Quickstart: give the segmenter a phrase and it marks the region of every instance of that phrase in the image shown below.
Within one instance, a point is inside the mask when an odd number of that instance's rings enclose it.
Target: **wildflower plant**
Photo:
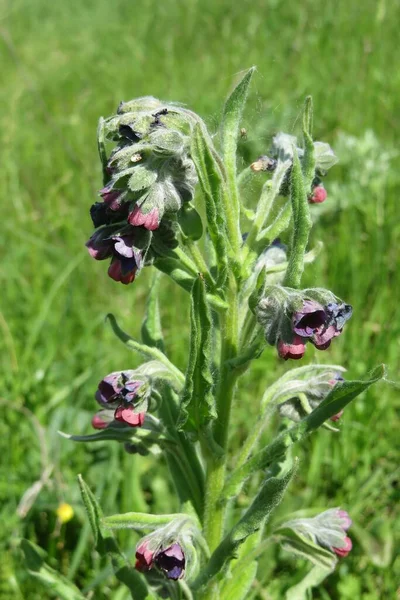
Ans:
[[[278,360],[302,359],[308,346],[324,352],[344,333],[353,308],[326,288],[302,288],[303,270],[319,253],[308,248],[311,226],[310,205],[324,202],[328,196],[321,180],[337,160],[329,145],[312,139],[312,98],[305,99],[301,140],[281,132],[274,137],[271,149],[238,174],[237,148],[242,126],[242,115],[254,67],[245,74],[227,100],[218,132],[212,136],[200,116],[179,105],[147,97],[121,103],[115,115],[100,120],[97,138],[104,180],[99,199],[90,210],[95,229],[86,246],[94,260],[109,260],[108,275],[117,282],[134,286],[142,269],[153,266],[154,274],[139,342],[123,331],[112,314],[107,317],[118,339],[145,358],[139,367],[104,375],[95,395],[100,408],[91,421],[97,432],[83,436],[67,436],[76,441],[114,440],[123,444],[127,451],[164,457],[176,490],[175,514],[130,513],[105,516],[83,478],[78,479],[99,554],[110,556],[117,577],[128,586],[133,599],[188,598],[203,600],[239,600],[252,597],[250,590],[266,543],[276,543],[314,564],[303,589],[322,581],[351,549],[350,518],[345,510],[333,506],[312,518],[279,515],[279,525],[272,518],[299,467],[292,450],[321,426],[333,430],[348,403],[384,375],[381,365],[360,381],[347,381],[342,366],[314,363],[290,369],[265,389],[257,416],[238,454],[234,456],[230,441],[232,405],[239,396],[240,378],[265,351],[274,346]],[[165,274],[186,291],[190,309],[190,335],[186,373],[173,364],[164,345],[157,295],[162,281],[156,272]],[[137,544],[135,561],[129,561],[118,547],[112,530],[127,527],[142,535]],[[257,207],[246,206],[247,188],[253,177],[263,182]],[[263,433],[274,410],[282,419],[278,434],[265,445]],[[255,477],[259,483],[257,493],[244,509],[237,498]]]

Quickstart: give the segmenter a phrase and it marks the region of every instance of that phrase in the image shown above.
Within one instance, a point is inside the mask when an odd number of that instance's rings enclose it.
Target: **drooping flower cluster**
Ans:
[[[165,525],[157,529],[140,540],[136,548],[136,559],[135,568],[143,574],[154,569],[163,575],[168,579],[175,580],[185,578],[191,578],[197,574],[199,564],[197,551],[195,545],[201,535],[192,518],[188,516],[181,516],[174,519]]]
[[[102,379],[99,384],[95,396],[96,399],[103,409],[95,415],[92,420],[93,427],[97,429],[104,429],[113,421],[120,422],[131,427],[141,427],[144,422],[151,390],[150,384],[146,381],[136,379],[134,375],[134,371],[125,371],[113,372]]]
[[[317,141],[314,144],[314,151],[316,163],[316,176],[312,182],[311,189],[308,194],[308,200],[310,204],[321,203],[325,201],[327,197],[327,192],[323,185],[321,178],[325,176],[330,168],[337,162],[337,158],[329,144]],[[268,160],[273,164],[271,161],[275,161],[275,167],[277,160],[293,160],[293,150],[295,147],[301,162],[305,154],[303,148],[297,146],[297,137],[280,132],[274,137],[270,153],[273,158]],[[280,194],[286,196],[289,194],[291,169],[289,169],[280,189]],[[261,160],[269,157],[261,157],[254,163],[258,168],[251,168],[258,171],[263,170],[272,170],[260,167],[267,164],[267,160],[261,161]]]
[[[185,571],[185,556],[182,548],[179,543],[173,543],[169,546],[164,548],[162,546],[155,550],[150,549],[151,545],[149,540],[145,540],[138,545],[136,551],[136,559],[135,568],[142,572],[148,571],[155,567],[158,569],[169,579],[177,580],[183,578]]]
[[[346,557],[352,549],[352,540],[347,534],[348,529],[352,526],[352,521],[348,513],[340,508],[334,508],[323,512],[313,518],[305,518],[295,519],[286,523],[282,526],[282,530],[288,528],[309,539],[314,543],[329,550],[340,557]]]
[[[293,396],[278,405],[278,410],[280,415],[289,419],[294,422],[298,422],[313,411],[326,397],[339,382],[345,380],[338,372],[330,375],[329,380],[326,373],[300,383],[303,385],[294,386],[292,381]],[[342,410],[329,419],[334,422],[339,420],[343,414]]]
[[[196,117],[189,111],[175,105],[164,103],[152,97],[145,97],[121,103],[115,116],[100,121],[99,132],[99,145],[106,185],[99,192],[102,201],[92,205],[90,213],[96,230],[86,245],[91,256],[97,260],[112,259],[108,273],[111,278],[124,284],[131,283],[143,265],[150,263],[160,250],[155,238],[167,245],[171,243],[170,231],[173,227],[172,223],[183,206],[193,199],[197,178],[195,167],[189,155],[190,131]],[[107,159],[105,155],[104,139],[117,144]]]
[[[265,294],[257,306],[256,312],[259,322],[264,327],[266,340],[272,345],[277,346],[279,356],[285,360],[302,358],[305,352],[307,342],[311,342],[318,350],[325,350],[330,346],[332,339],[340,335],[347,320],[351,317],[353,307],[342,302],[327,290],[311,289],[300,291],[275,285],[267,287]]]

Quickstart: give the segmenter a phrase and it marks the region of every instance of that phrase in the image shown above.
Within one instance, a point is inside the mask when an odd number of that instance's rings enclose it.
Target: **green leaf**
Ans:
[[[144,319],[141,330],[142,341],[148,346],[157,348],[164,353],[164,346],[158,298],[159,276],[158,272],[154,272],[150,291],[147,297],[145,318]]]
[[[377,382],[383,378],[385,374],[385,366],[382,364],[373,369],[364,380],[344,381],[339,381],[317,408],[309,415],[304,420],[304,433],[309,433],[316,429],[332,416],[344,409],[353,399],[366,390],[373,384]]]
[[[328,570],[329,572],[333,570],[337,562],[337,558],[333,553],[319,545],[300,533],[288,527],[283,527],[276,530],[274,534],[278,535],[284,549],[302,558],[309,560],[315,565]]]
[[[293,164],[290,182],[290,194],[293,218],[293,233],[288,267],[283,284],[286,287],[299,288],[304,268],[304,256],[307,247],[310,230],[312,225],[306,189],[298,154],[295,147],[293,145]]]
[[[284,456],[289,448],[294,444],[300,441],[326,422],[331,417],[339,412],[356,397],[384,376],[385,370],[383,364],[373,370],[364,380],[356,381],[339,381],[318,407],[298,423],[280,434],[276,439],[260,451],[255,454],[244,464],[232,473],[226,483],[221,495],[221,502],[225,502],[230,498],[238,494],[247,480],[254,472],[265,469]]]
[[[234,213],[238,221],[240,209],[236,173],[236,160],[237,146],[243,110],[246,102],[249,86],[256,67],[252,67],[246,72],[244,76],[235,88],[227,100],[224,109],[221,126],[221,143],[223,156],[227,174],[227,179],[231,197]]]
[[[206,583],[221,571],[227,561],[231,560],[234,556],[237,549],[247,538],[265,526],[273,511],[280,503],[287,488],[297,468],[297,460],[295,466],[291,469],[281,478],[272,477],[266,480],[254,500],[238,523],[230,531],[213,553],[207,566],[194,584],[195,589],[200,587]]]
[[[315,168],[316,164],[315,155],[315,150],[312,135],[313,109],[313,105],[311,95],[306,98],[303,116],[303,127],[304,149],[304,154],[302,162],[305,190],[308,195],[311,191],[312,182],[315,176]]]
[[[198,433],[202,430],[204,434],[209,422],[217,417],[213,392],[214,383],[211,372],[212,351],[211,347],[212,333],[212,324],[210,312],[206,296],[205,285],[201,277],[198,277],[193,286],[191,301],[191,330],[189,359],[186,373],[185,384],[181,399],[178,429],[184,429]]]
[[[145,165],[139,165],[134,168],[132,175],[129,178],[127,184],[129,189],[133,192],[143,191],[153,185],[157,180],[157,171],[153,170],[149,168]]]
[[[85,596],[82,595],[77,587],[71,582],[44,562],[46,553],[40,548],[28,540],[23,539],[21,542],[21,548],[24,554],[26,567],[31,576],[35,577],[39,581],[49,590],[51,594],[63,600],[85,600]]]
[[[234,573],[232,577],[226,579],[220,592],[220,600],[246,600],[257,572],[258,565],[256,561],[254,561]]]
[[[182,373],[165,355],[162,351],[155,347],[152,347],[148,345],[139,343],[121,329],[118,324],[113,314],[109,313],[105,318],[108,319],[115,334],[128,348],[138,352],[147,358],[154,359],[162,363],[175,377],[179,383],[183,383],[184,377]]]
[[[193,284],[194,278],[188,272],[183,269],[179,260],[172,258],[159,258],[154,262],[154,266],[162,272],[166,274],[181,287],[187,291],[191,291]]]
[[[312,588],[318,586],[331,574],[331,570],[324,568],[320,566],[314,566],[308,574],[297,584],[288,589],[286,592],[285,600],[309,600],[310,596],[308,593]]]
[[[186,520],[189,518],[187,514],[179,513],[156,515],[152,514],[131,512],[132,513],[118,514],[106,517],[103,520],[105,527],[112,529],[130,529],[141,530],[145,529],[154,530],[169,523],[177,518]]]
[[[78,480],[82,497],[89,520],[93,534],[97,551],[103,556],[108,555],[111,559],[115,575],[119,581],[123,583],[129,588],[133,600],[149,600],[155,598],[148,590],[145,582],[138,572],[130,566],[127,560],[119,548],[111,530],[104,526],[102,511],[94,495],[80,474]]]
[[[203,233],[203,226],[201,218],[198,212],[191,204],[186,202],[183,205],[178,214],[178,221],[182,231],[184,235],[191,240],[196,241],[202,237]]]
[[[98,151],[100,159],[102,164],[103,178],[103,184],[105,185],[109,182],[110,176],[107,171],[107,167],[108,161],[105,146],[104,118],[100,117],[98,124],[97,133],[97,139]]]
[[[207,222],[209,233],[218,258],[218,271],[217,286],[222,287],[225,282],[227,275],[227,249],[226,242],[227,236],[226,225],[226,221],[224,217],[224,197],[228,194],[221,167],[220,160],[214,148],[210,137],[205,127],[197,123],[192,132],[191,151],[191,155],[194,162],[205,201],[205,206]]]

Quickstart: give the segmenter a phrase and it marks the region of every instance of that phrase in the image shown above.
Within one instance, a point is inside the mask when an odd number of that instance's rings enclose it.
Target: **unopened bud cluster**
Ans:
[[[172,104],[164,103],[152,97],[145,97],[121,103],[116,114],[100,122],[100,133],[105,139],[116,144],[103,166],[105,177],[105,186],[98,192],[102,200],[91,207],[91,217],[96,230],[86,245],[91,256],[97,260],[112,258],[108,273],[111,278],[124,284],[131,283],[140,269],[151,261],[158,252],[157,236],[163,245],[170,245],[174,229],[173,222],[184,204],[192,200],[197,180],[195,167],[188,153],[191,129],[195,117],[192,113]]]

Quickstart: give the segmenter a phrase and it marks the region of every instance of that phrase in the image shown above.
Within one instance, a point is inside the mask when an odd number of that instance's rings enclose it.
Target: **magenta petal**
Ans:
[[[285,343],[281,340],[278,343],[277,347],[278,351],[278,355],[285,360],[291,359],[298,360],[302,358],[305,352],[306,347],[301,337],[296,335],[293,339],[292,343],[289,344]]]
[[[145,413],[138,413],[134,412],[134,407],[130,406],[126,407],[121,405],[115,410],[114,417],[115,419],[128,425],[133,427],[142,426],[144,422],[145,417]]]

